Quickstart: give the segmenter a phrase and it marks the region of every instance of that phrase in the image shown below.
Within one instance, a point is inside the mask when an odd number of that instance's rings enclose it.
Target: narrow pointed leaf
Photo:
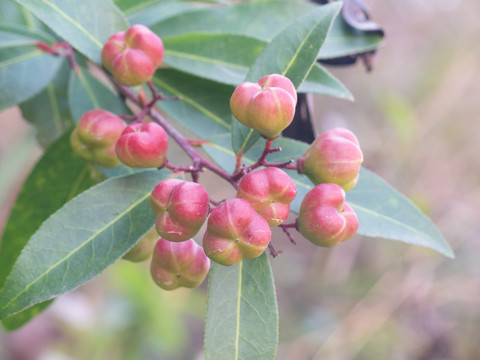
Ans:
[[[156,72],[153,82],[159,88],[161,92],[168,96],[176,96],[180,97],[181,101],[175,100],[168,100],[157,102],[158,106],[177,123],[204,139],[208,139],[216,135],[230,133],[231,125],[231,114],[229,106],[229,99],[233,91],[233,87],[228,85],[221,84],[186,74],[175,70],[167,69],[161,69]]]
[[[41,146],[45,148],[47,147],[67,131],[74,126],[74,122],[69,107],[67,93],[69,73],[71,71],[68,63],[65,59],[52,81],[38,94],[26,101],[20,104],[23,117],[37,129],[37,138]]]
[[[56,73],[63,59],[41,52],[35,45],[38,40],[38,36],[33,37],[29,36],[29,31],[27,28],[20,34],[20,28],[10,29],[7,30],[8,27],[0,27],[0,110],[17,104],[26,100],[40,91],[49,83]],[[46,34],[42,34],[43,37],[51,38]]]
[[[360,225],[358,233],[365,236],[385,238],[428,247],[448,257],[453,257],[453,251],[434,223],[419,210],[411,201],[374,173],[362,167],[359,180],[355,188],[347,193],[347,200],[357,214]],[[232,171],[232,167],[235,163],[235,157],[227,136],[222,136],[211,140],[213,144],[203,146],[208,154],[223,168],[228,171]],[[283,151],[270,154],[267,160],[282,162],[289,161],[292,157],[299,158],[306,150],[309,144],[285,138],[280,138],[274,142],[274,146],[280,146]],[[297,186],[297,196],[291,204],[291,211],[298,213],[301,202],[306,193],[314,187],[306,176],[287,170]],[[254,163],[263,151],[264,141],[257,143],[243,159],[247,166]]]
[[[1,320],[3,326],[5,330],[10,331],[14,331],[18,329],[24,325],[43,311],[52,304],[53,300],[54,299],[39,303],[20,312],[16,314]]]
[[[150,230],[155,220],[155,215],[149,205],[150,192],[157,183],[169,176],[169,171],[147,170],[140,173],[109,179],[80,194],[47,219],[29,241],[17,259],[0,293],[0,318],[8,317],[30,306],[72,290],[96,276],[129,250],[143,234]]]
[[[142,24],[146,26],[150,26],[171,17],[198,9],[205,8],[206,4],[178,1],[162,1],[153,2],[148,1],[141,3],[130,4],[127,9],[124,10],[124,14],[127,15],[129,21],[133,24]]]
[[[117,32],[126,30],[129,24],[122,12],[115,6],[111,0],[84,0],[80,1],[52,0],[16,0],[19,4],[23,5],[61,37],[79,51],[95,62],[101,63],[100,53],[104,43],[111,35]]]
[[[258,258],[245,260],[236,265],[227,267],[213,263],[209,274],[208,299],[205,334],[205,360],[211,360],[236,359],[241,360],[253,359],[274,360],[278,339],[278,310],[273,279],[268,259],[265,253]]]
[[[247,76],[246,81],[256,82],[263,76],[270,74],[281,74],[289,78],[297,89],[305,79],[316,62],[318,53],[327,36],[332,23],[340,10],[342,3],[330,3],[330,4],[319,7],[307,15],[293,22],[268,44],[252,66]],[[247,133],[243,124],[235,123],[232,129],[232,142],[235,153],[246,153],[256,142],[260,137],[260,133],[252,128]]]
[[[130,113],[124,102],[110,89],[92,75],[84,68],[79,68],[78,72],[71,72],[69,81],[68,94],[70,108],[75,122],[78,122],[81,116],[87,111],[95,109],[103,109],[118,114],[128,114]]]
[[[164,63],[173,68],[204,78],[236,86],[245,80],[249,69],[268,43],[254,37],[232,34],[221,34],[193,33],[168,38],[164,41],[165,47],[165,54]],[[352,95],[340,82],[321,66],[316,64],[298,91],[325,94],[342,98],[352,99]]]

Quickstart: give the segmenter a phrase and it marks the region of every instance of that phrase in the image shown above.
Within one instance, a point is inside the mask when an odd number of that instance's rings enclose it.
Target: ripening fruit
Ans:
[[[203,240],[203,247],[206,254],[210,259],[220,264],[228,266],[233,265],[244,259],[255,258],[261,255],[267,247],[271,239],[271,230],[266,220],[256,212],[254,208],[246,201],[242,199],[235,198],[226,201],[213,209],[208,219],[206,231]]]
[[[274,167],[270,167],[248,173],[241,179],[237,193],[237,197],[248,201],[259,214],[267,221],[270,226],[276,226],[282,223],[287,219],[290,209],[290,204],[296,196],[296,186],[292,179],[282,170]]]
[[[168,179],[159,183],[153,190],[150,197],[150,204],[153,210],[157,215],[156,224],[156,228],[159,235],[163,238],[171,241],[178,242],[185,241],[193,237],[198,232],[205,221],[209,210],[209,198],[207,192],[202,185],[192,182],[179,179]]]
[[[128,86],[134,86],[139,85],[151,79],[156,70],[163,61],[164,51],[163,41],[154,33],[150,29],[143,25],[134,25],[125,32],[116,33],[109,38],[103,46],[101,56],[104,67],[113,74],[114,78],[121,84]]]
[[[355,234],[358,228],[358,219],[352,208],[345,202],[345,191],[339,186],[335,184],[325,183],[316,186],[306,194],[301,205],[297,222],[297,228],[302,235],[314,244],[320,246],[330,247],[350,238]]]
[[[126,127],[122,133],[116,144],[116,153],[119,159],[124,164],[136,168],[161,167],[164,163],[168,146],[168,135],[162,127],[156,123],[149,122],[144,124],[138,123],[132,124]]]
[[[155,244],[159,237],[155,228],[156,227],[152,227],[122,258],[122,259],[134,262],[139,262],[144,261],[148,259],[152,256]]]
[[[314,184],[327,183],[332,183],[340,185],[346,191],[352,189],[356,184],[358,180],[360,168],[363,161],[363,155],[358,141],[355,135],[349,130],[340,128],[336,128],[325,132],[318,137],[310,146],[302,157],[297,160],[298,173],[304,173]]]
[[[294,116],[297,97],[294,86],[288,78],[277,74],[272,74],[261,78],[257,83],[246,82],[239,85],[234,91],[230,100],[230,106],[233,114],[238,121],[246,126],[257,130],[264,136],[269,139],[273,139],[279,136],[284,129],[292,122]]]
[[[75,153],[86,160],[92,161],[104,167],[111,168],[120,164],[115,152],[115,144],[123,131],[127,125],[123,120],[114,114],[104,110],[91,110],[82,115],[76,127],[72,133],[70,138],[72,147]]]
[[[192,239],[179,243],[173,242],[160,238],[157,242],[155,246],[151,263],[151,276],[158,286],[166,290],[173,290],[179,287],[184,287],[189,288],[198,287],[204,280],[210,268],[210,261],[201,247]]]

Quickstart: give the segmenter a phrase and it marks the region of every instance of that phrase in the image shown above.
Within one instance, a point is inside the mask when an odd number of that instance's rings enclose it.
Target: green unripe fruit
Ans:
[[[129,261],[135,262],[139,262],[144,261],[148,259],[152,256],[155,244],[159,237],[155,228],[156,227],[152,227],[122,258]]]

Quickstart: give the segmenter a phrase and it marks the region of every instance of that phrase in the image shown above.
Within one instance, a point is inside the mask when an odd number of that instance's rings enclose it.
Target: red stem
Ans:
[[[236,188],[238,188],[238,184],[236,180],[232,179],[230,174],[221,169],[211,162],[200,155],[190,144],[188,139],[187,139],[176,129],[160,114],[152,107],[150,107],[147,112],[155,122],[162,126],[165,130],[187,154],[192,160],[192,165],[193,170],[189,170],[194,178],[194,180],[198,177],[198,173],[203,168],[207,168],[221,177],[230,183]],[[116,85],[125,96],[138,104],[140,101],[140,97],[127,87],[119,84]]]

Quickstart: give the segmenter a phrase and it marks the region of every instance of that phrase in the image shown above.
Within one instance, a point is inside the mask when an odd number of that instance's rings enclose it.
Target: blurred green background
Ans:
[[[409,197],[433,219],[456,252],[456,258],[452,260],[426,249],[388,240],[357,237],[333,249],[316,248],[296,234],[298,244],[294,246],[278,231],[272,241],[283,254],[271,261],[277,288],[280,317],[280,344],[277,355],[278,360],[342,359],[419,359],[480,359],[480,268],[479,264],[480,202],[480,121],[480,91],[479,2],[460,0],[368,0],[368,4],[374,21],[384,27],[387,37],[378,54],[373,72],[367,74],[361,63],[349,68],[330,68],[355,95],[356,101],[352,103],[323,96],[314,98],[315,124],[319,132],[335,126],[346,126],[356,133],[364,151],[366,167],[376,172]],[[74,292],[61,297],[46,311],[22,329],[12,333],[0,330],[0,360],[126,359],[202,359],[203,320],[206,303],[206,284],[195,290],[163,291],[154,285],[148,273],[148,263],[138,265],[119,261],[101,276]],[[23,121],[17,107],[0,112],[0,233],[23,180],[40,154],[33,129]],[[201,182],[208,188],[218,190],[215,177],[205,176]],[[231,190],[226,187],[222,196],[232,196]]]

